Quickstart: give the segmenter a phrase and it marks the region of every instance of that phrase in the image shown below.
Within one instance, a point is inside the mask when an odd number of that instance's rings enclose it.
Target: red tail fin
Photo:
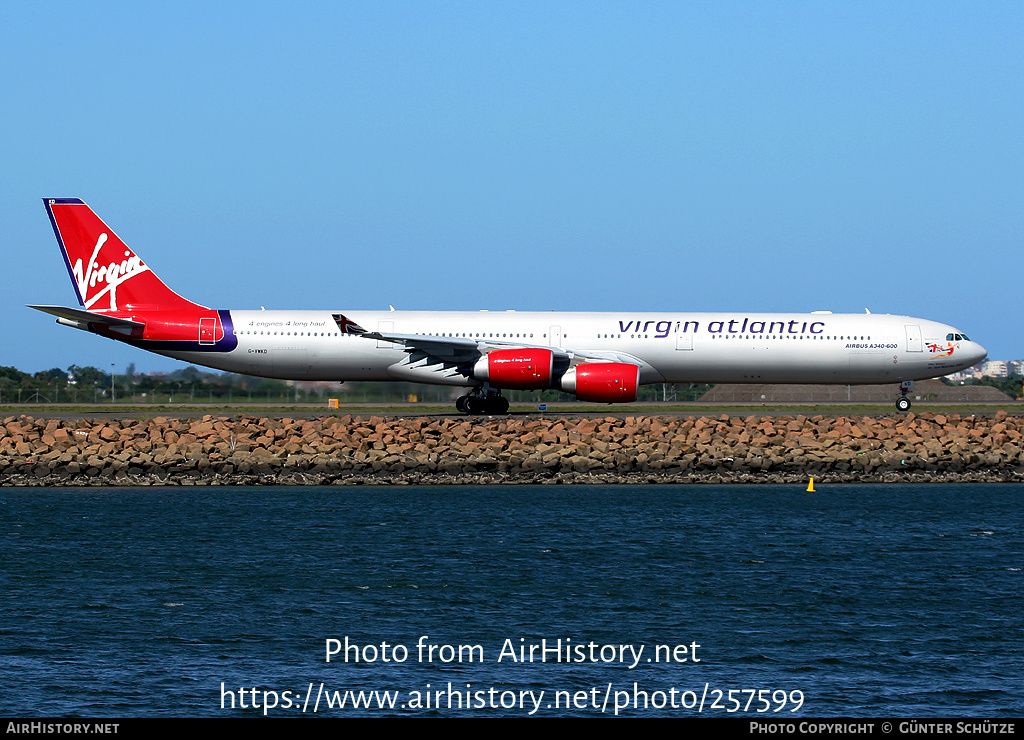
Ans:
[[[168,309],[204,308],[183,298],[166,286],[116,234],[80,199],[45,198],[44,202],[81,305],[88,310],[98,312],[132,312]]]

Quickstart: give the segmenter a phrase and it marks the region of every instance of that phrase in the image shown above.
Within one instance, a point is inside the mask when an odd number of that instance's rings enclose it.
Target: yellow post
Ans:
[[[807,488],[807,492],[815,492],[814,485],[814,481],[813,477],[811,477]]]

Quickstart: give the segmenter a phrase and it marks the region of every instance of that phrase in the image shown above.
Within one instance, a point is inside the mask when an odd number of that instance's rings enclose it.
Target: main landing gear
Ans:
[[[896,404],[897,408],[900,412],[907,412],[911,407],[911,402],[907,395],[907,394],[914,389],[914,381],[902,381],[900,388],[900,396],[897,400]]]
[[[472,415],[499,415],[507,413],[509,406],[508,400],[502,396],[499,391],[476,388],[469,394],[459,397],[456,401],[456,407],[458,411]]]

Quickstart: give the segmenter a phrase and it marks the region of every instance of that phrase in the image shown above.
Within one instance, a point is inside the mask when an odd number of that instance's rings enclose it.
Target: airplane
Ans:
[[[986,349],[956,328],[930,320],[882,314],[766,313],[473,312],[314,310],[214,310],[175,294],[80,198],[44,198],[44,202],[80,306],[29,305],[58,318],[56,322],[190,363],[242,374],[292,380],[413,381],[468,389],[456,402],[457,411],[469,414],[505,414],[509,407],[502,390],[558,389],[589,403],[634,402],[640,385],[660,383],[731,383],[900,384],[897,409],[908,411],[913,381],[946,375],[975,365],[987,357]]]

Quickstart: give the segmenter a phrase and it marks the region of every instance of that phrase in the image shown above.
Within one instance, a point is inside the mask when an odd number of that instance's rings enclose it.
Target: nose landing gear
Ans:
[[[896,404],[897,408],[900,412],[907,412],[911,407],[911,402],[907,395],[907,394],[914,389],[914,381],[902,381],[900,388],[900,396],[897,400]]]

